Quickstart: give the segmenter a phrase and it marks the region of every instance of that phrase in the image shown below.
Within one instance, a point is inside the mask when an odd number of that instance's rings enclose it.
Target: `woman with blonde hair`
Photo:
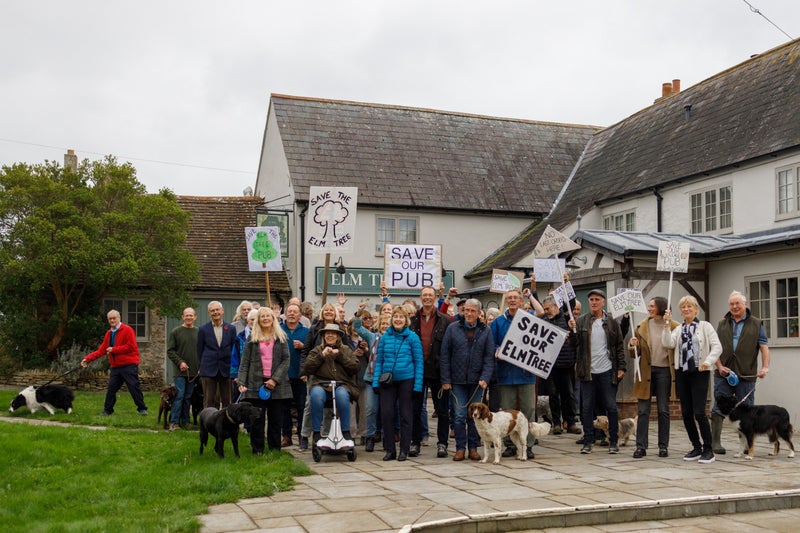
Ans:
[[[410,318],[403,306],[396,306],[393,310],[391,318],[391,327],[386,330],[379,340],[372,382],[373,388],[379,391],[384,446],[385,452],[384,461],[394,460],[405,461],[410,450],[413,412],[412,394],[422,394],[423,372],[423,358],[422,345],[418,335],[409,328]],[[400,411],[400,451],[397,455],[394,435],[395,429],[395,405],[399,402]],[[381,380],[381,376],[391,374],[391,379],[387,382]]]
[[[717,362],[722,352],[722,346],[714,328],[709,322],[698,320],[699,305],[695,297],[686,295],[679,302],[679,308],[684,319],[682,325],[670,330],[671,310],[665,310],[662,343],[665,348],[675,349],[675,368],[676,388],[680,399],[683,421],[693,449],[684,456],[685,461],[697,461],[704,464],[714,462],[715,458],[712,448],[712,435],[710,425],[705,410],[708,393],[710,370]]]
[[[253,421],[250,431],[251,447],[256,456],[264,453],[265,423],[267,445],[270,450],[281,450],[281,429],[283,402],[292,398],[291,388],[288,376],[290,357],[286,334],[279,326],[271,309],[266,307],[260,308],[242,357],[239,369],[239,391],[244,395],[244,399],[258,407],[260,411],[259,417]],[[262,384],[268,397],[264,399],[260,391]]]

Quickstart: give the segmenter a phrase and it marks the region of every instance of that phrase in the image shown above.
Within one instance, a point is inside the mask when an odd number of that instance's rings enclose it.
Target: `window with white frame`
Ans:
[[[732,188],[729,184],[691,194],[691,234],[708,233],[729,233],[732,228]]]
[[[622,231],[635,231],[635,210],[631,210],[631,211],[604,216],[603,221],[603,230]]]
[[[788,218],[800,216],[800,164],[794,166],[781,168],[776,171],[776,197],[777,207],[776,212],[777,218]]]
[[[384,255],[385,244],[418,244],[418,227],[419,221],[418,217],[397,217],[380,215],[376,217],[376,255],[380,256]]]
[[[752,313],[763,321],[770,341],[775,340],[780,344],[793,343],[800,343],[800,333],[798,329],[800,294],[798,290],[798,283],[800,279],[800,272],[792,272],[758,277],[746,278],[749,295],[749,305]]]
[[[119,311],[122,323],[124,323],[131,327],[136,332],[137,341],[147,341],[149,334],[147,315],[147,308],[144,300],[138,299],[106,299],[103,301],[104,315],[113,309]]]

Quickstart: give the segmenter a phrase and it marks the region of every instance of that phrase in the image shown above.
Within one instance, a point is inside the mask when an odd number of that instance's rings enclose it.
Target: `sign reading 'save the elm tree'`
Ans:
[[[526,312],[520,311],[515,314],[511,324],[498,350],[497,357],[530,372],[544,379],[548,378],[562,346],[567,336],[567,332]]]
[[[307,215],[305,248],[308,253],[352,252],[354,245],[353,241],[355,228],[358,188],[354,187],[323,187],[311,186],[309,192],[309,207]]]

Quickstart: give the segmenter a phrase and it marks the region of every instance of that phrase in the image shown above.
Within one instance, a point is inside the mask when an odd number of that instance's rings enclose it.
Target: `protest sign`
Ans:
[[[282,271],[281,255],[280,228],[269,226],[262,226],[260,227],[245,227],[245,234],[249,271]]]
[[[518,311],[514,316],[511,324],[498,349],[498,358],[533,373],[538,376],[545,379],[549,376],[567,335],[567,332],[549,323],[523,311]]]
[[[661,241],[659,246],[656,270],[673,272],[686,273],[688,269],[690,250],[690,244],[686,242],[674,241]]]
[[[517,289],[521,291],[524,278],[524,273],[520,272],[509,271],[498,269],[493,269],[492,274],[489,292],[496,293],[505,293],[512,289]]]
[[[615,317],[621,316],[627,313],[637,312],[648,313],[641,290],[632,289],[628,289],[608,299],[607,304],[609,312]]]
[[[582,247],[572,241],[565,235],[548,225],[540,238],[534,251],[536,257],[545,258],[562,252],[574,250],[578,250]]]
[[[309,192],[309,203],[306,227],[305,249],[309,253],[316,253],[349,252],[353,251],[357,205],[357,187],[323,187],[311,186]]]
[[[536,278],[536,282],[550,282],[561,283],[563,280],[563,274],[566,268],[565,264],[567,260],[556,258],[537,258],[533,260],[534,268],[534,273]]]
[[[437,291],[441,280],[441,245],[418,245],[386,244],[385,251],[384,278],[388,288],[407,289],[421,289],[426,286],[432,286]]]
[[[556,287],[553,291],[552,296],[556,299],[557,304],[561,309],[565,304],[568,305],[570,301],[576,299],[576,294],[572,285],[570,281]]]

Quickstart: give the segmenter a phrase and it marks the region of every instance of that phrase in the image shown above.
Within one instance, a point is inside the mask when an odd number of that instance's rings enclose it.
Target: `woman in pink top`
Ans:
[[[291,399],[292,395],[288,373],[290,355],[285,332],[279,326],[272,310],[266,307],[261,307],[242,356],[239,371],[239,391],[243,394],[244,400],[253,404],[261,409],[261,414],[253,423],[250,431],[251,447],[255,455],[263,455],[264,447],[265,423],[267,427],[266,442],[269,450],[280,450],[281,438],[281,421],[284,402]],[[258,395],[262,384],[270,396],[265,400]]]

